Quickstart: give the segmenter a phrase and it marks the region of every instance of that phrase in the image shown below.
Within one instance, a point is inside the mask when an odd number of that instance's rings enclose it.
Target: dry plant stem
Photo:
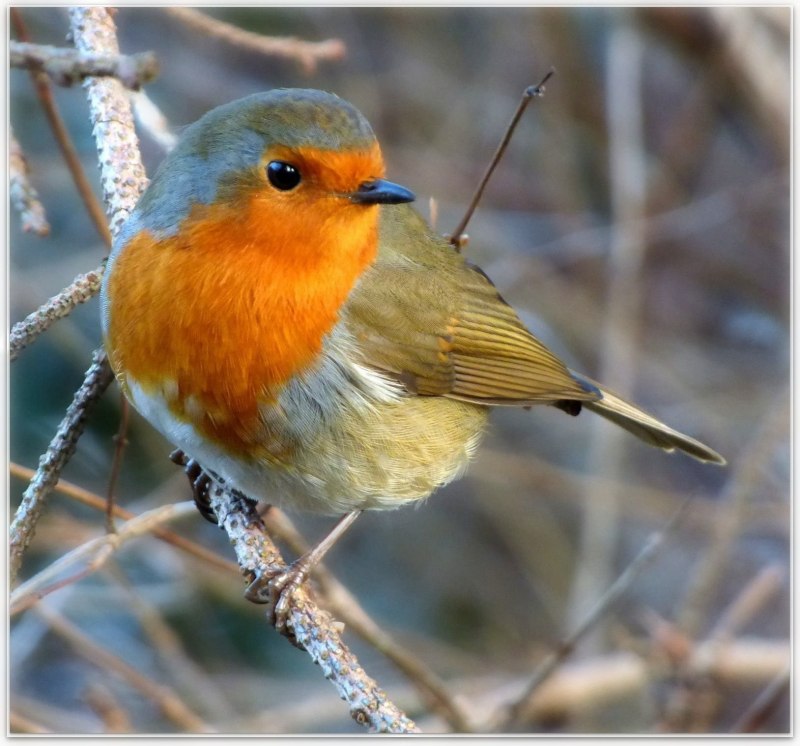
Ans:
[[[114,438],[115,448],[107,492],[107,503],[105,520],[107,533],[112,533],[116,530],[113,519],[115,494],[118,479],[121,468],[124,450],[128,443],[127,434],[130,407],[126,398],[121,394],[120,399],[121,418],[118,431]]]
[[[548,81],[556,72],[552,67],[538,85],[530,86],[524,90],[519,104],[475,192],[463,217],[450,238],[450,242],[458,251],[463,246],[465,238],[464,233],[469,222],[497,165],[502,157],[512,137],[517,125],[528,105],[534,98],[543,96],[545,92],[545,86]]]
[[[14,583],[25,551],[32,539],[47,498],[57,482],[61,471],[73,454],[78,440],[83,431],[88,410],[99,398],[114,378],[104,352],[99,350],[94,352],[92,364],[87,372],[83,383],[76,393],[47,450],[40,459],[38,470],[25,491],[10,528],[10,550],[9,571],[10,585]]]
[[[421,661],[396,642],[393,638],[376,624],[363,609],[356,598],[320,563],[314,569],[312,573],[325,607],[344,623],[348,631],[356,634],[386,657],[407,677],[431,710],[435,712],[447,722],[455,733],[472,733],[476,729],[467,712],[453,699],[443,681]],[[263,516],[269,535],[283,541],[300,557],[310,549],[285,513],[272,505]]]
[[[753,733],[758,731],[762,725],[779,703],[782,696],[790,690],[791,676],[791,664],[787,663],[786,668],[777,675],[762,691],[742,715],[732,728],[731,733]]]
[[[624,394],[632,391],[636,366],[636,342],[641,305],[639,287],[645,240],[643,220],[647,187],[644,150],[641,93],[642,43],[625,10],[621,10],[608,44],[607,88],[608,92],[609,170],[610,177],[612,234],[606,281],[606,307],[598,350],[602,350],[597,376]],[[567,618],[568,629],[587,613],[587,604],[597,588],[607,587],[613,577],[613,563],[617,548],[620,516],[618,493],[614,489],[592,486],[587,491],[584,501],[579,552],[580,562],[573,585]],[[598,417],[590,421],[589,447],[587,472],[605,477],[614,477],[619,472],[622,459],[623,431],[610,426]],[[582,644],[584,652],[596,654],[603,648],[605,631],[600,624]]]
[[[123,55],[83,54],[71,48],[62,48],[16,41],[11,40],[9,47],[9,63],[12,68],[21,68],[46,73],[57,85],[70,86],[90,76],[115,77],[129,89],[137,90],[144,84],[154,79],[158,73],[158,64],[155,55],[151,52],[140,53],[128,56]]]
[[[155,527],[176,519],[193,513],[193,502],[166,504],[133,518],[122,526],[118,533],[108,533],[90,540],[70,551],[19,586],[12,592],[9,600],[10,614],[13,615],[25,609],[52,592],[83,579],[97,571],[130,540],[151,533]],[[79,565],[86,565],[67,577],[62,577],[65,572]]]
[[[111,246],[111,235],[101,206],[94,194],[81,164],[80,160],[56,105],[48,76],[43,72],[30,71],[36,92],[73,180],[95,227],[107,246]],[[11,7],[10,16],[16,32],[22,41],[28,41],[27,33],[20,9]]]
[[[187,7],[172,7],[163,9],[190,28],[202,34],[222,40],[234,46],[257,54],[288,59],[299,63],[306,74],[315,73],[319,61],[338,61],[346,55],[346,45],[340,39],[331,39],[318,42],[311,42],[291,37],[270,37],[247,31],[228,23],[210,17],[202,12]]]
[[[41,236],[49,235],[50,227],[47,221],[44,209],[40,201],[36,190],[29,181],[27,162],[18,141],[12,131],[10,135],[9,158],[9,200],[11,205],[20,215],[23,232],[31,232]]]
[[[112,237],[116,235],[134,208],[147,183],[136,136],[129,96],[121,82],[113,78],[88,78],[84,83],[90,107],[90,116],[97,145],[104,198]],[[114,22],[107,10],[101,7],[74,7],[69,10],[72,35],[78,52],[89,54],[119,55],[119,50]]]
[[[53,732],[42,725],[31,720],[25,716],[10,709],[8,718],[9,732],[10,735],[19,734],[28,734],[43,735],[52,733]]]
[[[128,578],[117,563],[112,562],[104,569],[128,601],[127,605],[144,634],[150,642],[155,655],[174,686],[205,715],[211,723],[230,722],[237,716],[228,700],[226,688],[221,684],[217,684],[213,675],[203,670],[186,652],[179,637],[165,620],[160,610],[143,595]]]
[[[359,724],[367,726],[372,732],[401,733],[418,732],[415,724],[391,702],[373,680],[369,677],[343,642],[336,624],[330,615],[316,606],[311,600],[305,586],[301,586],[292,596],[287,621],[287,631],[295,643],[309,654],[349,706],[351,715]],[[266,534],[264,525],[256,511],[255,503],[214,482],[210,490],[210,505],[233,544],[239,565],[244,573],[250,577],[270,577],[286,569],[286,564],[277,548]]]
[[[90,684],[83,695],[83,699],[102,721],[104,733],[133,733],[131,720],[127,712],[119,703],[109,690],[96,684]]]
[[[664,529],[651,535],[640,552],[599,600],[573,633],[563,640],[542,662],[535,671],[523,697],[509,707],[499,720],[499,730],[526,722],[531,702],[534,698],[538,689],[574,650],[579,642],[620,598],[644,569],[650,564],[664,545],[667,537],[675,528],[688,502],[688,498],[681,505]]]
[[[149,97],[145,91],[142,90],[131,94],[131,98],[135,117],[138,124],[166,153],[170,152],[177,142],[178,138],[170,129],[167,119],[155,103]]]
[[[734,637],[773,598],[782,587],[785,579],[785,570],[781,565],[773,564],[765,567],[748,583],[744,587],[729,605],[725,608],[707,639],[718,641],[728,640]]]
[[[110,651],[97,644],[64,617],[48,609],[46,605],[40,604],[34,607],[35,612],[45,620],[52,631],[71,644],[77,653],[101,669],[118,677],[156,705],[166,717],[184,731],[194,733],[210,733],[215,732],[176,695],[172,689],[157,682],[142,673]]]
[[[85,274],[78,275],[69,286],[51,298],[24,319],[13,326],[9,338],[9,358],[12,362],[18,357],[22,350],[34,341],[56,321],[70,314],[75,307],[91,299],[99,290],[101,283],[104,263],[97,268]]]
[[[152,531],[153,536],[173,546],[218,570],[225,572],[237,573],[239,569],[235,563],[221,557],[202,546],[171,531],[156,526]],[[55,486],[54,491],[99,511],[104,511],[106,504],[105,499],[65,480],[60,480]],[[33,478],[36,473],[32,470],[12,462],[10,466],[10,474],[21,479],[29,480]],[[113,509],[115,516],[127,521],[135,518],[136,514],[115,505]]]
[[[705,623],[720,580],[727,567],[729,558],[735,541],[743,527],[749,500],[765,466],[790,424],[789,411],[786,399],[783,395],[777,397],[772,409],[768,411],[741,455],[735,462],[735,468],[717,503],[717,519],[712,525],[712,535],[707,552],[697,563],[694,570],[689,576],[691,580],[676,621],[688,637],[696,638]]]

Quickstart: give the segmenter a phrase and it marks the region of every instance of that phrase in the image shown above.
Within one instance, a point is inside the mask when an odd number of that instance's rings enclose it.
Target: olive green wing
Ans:
[[[379,258],[360,279],[348,299],[343,312],[360,348],[365,364],[397,377],[409,390],[420,395],[443,396],[491,405],[519,405],[554,402],[564,399],[583,401],[598,399],[601,395],[593,386],[573,377],[564,364],[526,329],[512,308],[505,303],[486,276],[470,264],[406,205],[382,208]]]

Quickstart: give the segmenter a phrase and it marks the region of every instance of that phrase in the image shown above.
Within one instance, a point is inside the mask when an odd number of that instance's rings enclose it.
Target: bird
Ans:
[[[351,104],[331,92],[280,87],[218,106],[187,127],[162,163],[113,243],[100,288],[102,331],[109,362],[127,399],[163,436],[210,473],[254,501],[342,517],[327,537],[278,577],[263,580],[248,597],[270,603],[285,614],[294,590],[362,511],[393,509],[428,498],[436,489],[461,476],[479,444],[492,408],[552,405],[573,416],[589,409],[663,451],[679,451],[703,462],[725,464],[723,456],[694,438],[684,435],[592,379],[570,369],[528,330],[488,277],[413,210],[414,192],[388,179],[380,145],[367,119]]]

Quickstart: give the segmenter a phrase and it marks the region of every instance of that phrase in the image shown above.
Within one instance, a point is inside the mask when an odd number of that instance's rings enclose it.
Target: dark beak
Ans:
[[[351,201],[361,204],[397,204],[415,201],[415,194],[401,185],[382,179],[377,179],[362,183],[357,191],[353,192],[348,195]]]

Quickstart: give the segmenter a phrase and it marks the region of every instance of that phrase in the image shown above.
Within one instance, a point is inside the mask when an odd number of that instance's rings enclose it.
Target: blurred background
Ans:
[[[573,419],[554,409],[500,410],[468,474],[415,509],[365,515],[331,552],[327,566],[406,654],[422,661],[452,699],[450,712],[433,706],[397,665],[347,628],[344,637],[388,695],[429,733],[468,729],[560,733],[789,732],[790,484],[789,8],[296,8],[203,9],[207,16],[265,35],[341,41],[346,54],[307,70],[295,60],[268,56],[200,29],[166,9],[122,8],[115,14],[122,52],[155,51],[162,72],[145,90],[175,134],[212,107],[257,91],[290,85],[328,89],[353,102],[370,120],[384,148],[389,178],[412,188],[426,217],[434,198],[437,230],[454,230],[525,88],[556,68],[545,95],[530,105],[470,225],[466,256],[483,268],[531,329],[565,360],[723,453],[729,464],[723,469],[654,450],[586,413]],[[104,569],[55,592],[10,620],[10,703],[17,731],[41,728],[64,733],[174,733],[203,728],[230,733],[361,733],[320,671],[263,622],[264,610],[243,600],[241,578],[146,535],[124,546]],[[10,71],[10,120],[52,227],[47,239],[23,233],[16,215],[10,219],[9,312],[13,324],[102,260],[105,251],[60,157],[27,71]],[[57,324],[10,365],[10,459],[35,469],[101,340],[96,298]],[[120,505],[135,512],[190,498],[186,477],[167,458],[171,446],[133,412],[117,494]],[[540,662],[580,625],[609,587],[688,498],[688,504],[657,554],[512,723],[502,709],[520,699]],[[23,581],[104,530],[103,514],[55,493],[24,561]],[[113,386],[96,409],[63,479],[105,496],[120,413],[119,390]],[[90,181],[101,196],[85,93],[78,86],[53,91]],[[32,41],[64,46],[69,24],[66,9],[26,8],[21,13]],[[230,561],[233,555],[222,532],[191,512],[171,528]],[[151,174],[166,151],[145,126],[140,146]],[[330,519],[290,515],[309,542],[322,537]],[[145,677],[145,686],[83,644],[87,639]],[[11,516],[27,482],[11,476]],[[164,708],[165,691],[197,719]]]

